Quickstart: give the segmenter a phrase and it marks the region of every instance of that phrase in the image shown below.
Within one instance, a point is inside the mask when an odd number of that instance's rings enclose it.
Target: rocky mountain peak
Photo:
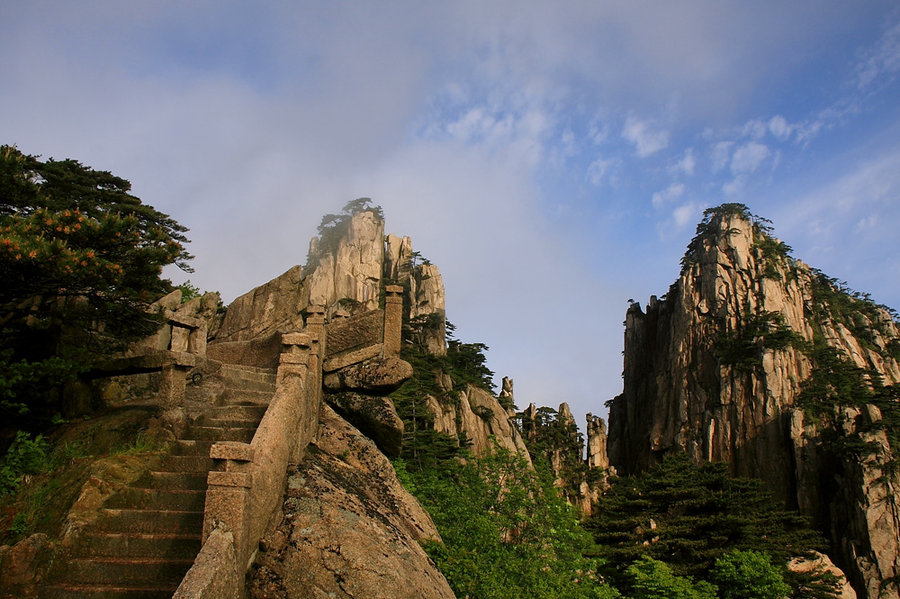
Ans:
[[[685,452],[696,461],[727,461],[733,474],[761,478],[787,505],[799,508],[814,519],[840,550],[832,558],[851,573],[857,591],[897,597],[895,586],[881,583],[896,575],[900,561],[897,545],[900,530],[896,470],[892,468],[896,446],[868,414],[886,410],[891,419],[900,417],[890,387],[900,382],[900,337],[893,312],[790,256],[791,248],[773,236],[771,224],[739,204],[726,204],[706,211],[682,261],[681,275],[661,299],[652,298],[645,311],[635,302],[626,313],[623,393],[611,402],[608,454],[613,467],[626,474],[644,470],[671,452]],[[887,486],[875,494],[893,499],[876,507],[870,502],[875,478]],[[867,448],[848,454],[847,446]]]

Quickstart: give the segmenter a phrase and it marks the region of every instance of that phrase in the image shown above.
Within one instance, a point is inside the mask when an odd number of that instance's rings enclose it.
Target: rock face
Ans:
[[[793,572],[802,573],[806,573],[818,571],[822,571],[830,573],[838,579],[839,589],[837,599],[857,599],[857,595],[855,591],[848,582],[844,573],[841,569],[834,565],[828,556],[815,551],[810,558],[797,558],[790,561],[788,565],[788,569]]]
[[[500,404],[497,398],[484,389],[471,385],[467,386],[457,393],[458,401],[451,403],[439,400],[430,396],[426,400],[426,407],[433,413],[435,430],[444,433],[461,440],[469,440],[470,450],[476,455],[485,455],[493,451],[495,441],[500,447],[515,453],[521,453],[530,464],[531,460],[523,439],[511,420],[511,416]]]
[[[326,406],[322,413],[317,441],[289,478],[281,522],[264,537],[256,564],[248,577],[248,593],[251,598],[328,597],[339,599],[451,599],[455,596],[444,578],[424,552],[419,541],[440,539],[431,519],[414,498],[402,488],[390,463],[371,442]]]
[[[321,247],[319,239],[314,239],[311,245],[311,255],[318,254],[318,263],[309,276],[303,299],[310,305],[323,305],[327,307],[329,318],[337,309],[335,303],[341,300],[350,300],[359,304],[362,310],[377,309],[384,254],[384,222],[372,211],[366,210],[352,216],[345,232],[339,239],[335,248]]]
[[[900,513],[895,453],[883,424],[871,382],[879,376],[886,386],[900,382],[898,329],[888,310],[845,291],[836,282],[787,255],[788,247],[769,235],[767,226],[738,205],[726,205],[708,212],[688,250],[681,276],[662,300],[652,297],[645,313],[636,303],[626,311],[624,393],[613,400],[610,411],[609,459],[618,472],[628,474],[648,468],[668,452],[684,451],[697,461],[728,461],[734,474],[761,478],[788,504],[811,516],[832,541],[834,561],[845,570],[860,596],[898,598],[897,586],[889,580],[900,572]],[[880,404],[896,410],[896,400]]]
[[[342,389],[380,393],[388,393],[399,387],[402,383],[413,375],[413,368],[408,362],[393,356],[373,358],[326,375],[324,382],[326,388],[335,390]]]
[[[398,416],[393,404],[388,398],[348,392],[327,394],[324,400],[346,420],[375,443],[382,452],[389,457],[396,457],[400,455],[404,425],[403,421]]]
[[[384,256],[384,222],[372,210],[366,210],[347,217],[345,231],[327,248],[315,237],[311,243],[310,260],[307,269],[295,266],[271,281],[237,298],[229,305],[222,323],[215,336],[216,342],[242,341],[263,337],[276,332],[299,330],[303,324],[303,310],[312,305],[325,306],[328,319],[337,314],[370,310],[378,307]]]
[[[399,237],[392,234],[387,236],[386,243],[384,272],[387,279],[400,283],[409,282],[405,304],[409,306],[409,316],[411,323],[417,323],[418,337],[417,341],[433,355],[442,355],[446,353],[445,304],[445,294],[442,278],[438,267],[426,260],[422,260],[413,250],[412,242],[409,237]]]
[[[609,458],[607,454],[607,435],[606,426],[604,420],[600,417],[588,413],[586,414],[587,426],[586,461],[589,469],[600,469],[607,470],[610,466]]]

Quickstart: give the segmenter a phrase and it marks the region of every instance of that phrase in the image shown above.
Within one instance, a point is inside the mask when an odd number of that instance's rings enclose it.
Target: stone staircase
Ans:
[[[273,370],[225,365],[218,375],[224,383],[223,405],[208,407],[189,426],[156,470],[150,471],[107,501],[97,521],[82,533],[78,545],[51,575],[52,583],[44,587],[39,595],[41,599],[158,599],[171,597],[200,550],[208,472],[214,466],[209,454],[212,443],[226,440],[250,442],[273,394],[275,377]]]

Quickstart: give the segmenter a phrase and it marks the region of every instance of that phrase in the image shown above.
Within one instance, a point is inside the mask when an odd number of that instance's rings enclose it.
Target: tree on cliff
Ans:
[[[161,276],[163,265],[174,264],[187,271],[186,228],[130,194],[131,183],[106,171],[96,171],[73,160],[44,160],[22,153],[14,146],[0,146],[0,294],[0,409],[22,413],[42,400],[38,395],[48,384],[62,382],[80,368],[86,368],[85,360],[114,344],[127,341],[152,331],[157,323],[146,313],[147,304],[172,288]]]
[[[351,201],[344,205],[340,214],[328,214],[324,215],[317,229],[318,237],[314,239],[307,257],[307,262],[304,268],[308,271],[312,271],[318,263],[321,256],[325,253],[335,251],[340,241],[344,236],[354,215],[368,211],[373,213],[377,219],[384,221],[384,213],[381,206],[372,204],[372,199],[363,197]]]

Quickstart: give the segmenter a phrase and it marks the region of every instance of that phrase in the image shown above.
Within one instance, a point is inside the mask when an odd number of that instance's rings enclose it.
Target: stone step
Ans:
[[[151,471],[131,485],[136,488],[145,488],[163,490],[206,490],[207,486],[207,474],[202,472],[186,473],[158,471]]]
[[[172,448],[172,455],[196,456],[209,457],[210,449],[214,441],[209,439],[204,440],[188,439],[180,439],[175,442]]]
[[[248,443],[252,440],[256,427],[252,428],[225,428],[214,426],[202,426],[192,425],[186,434],[191,438],[202,440],[221,441],[240,441]]]
[[[267,368],[233,364],[223,363],[217,374],[223,378],[242,378],[274,383],[276,376],[276,368]]]
[[[70,560],[66,574],[70,584],[108,584],[113,583],[124,586],[136,586],[146,588],[177,586],[193,563],[193,559],[185,559],[110,557],[94,557],[92,558],[77,558]]]
[[[84,557],[91,556],[138,557],[161,557],[191,560],[195,558],[201,547],[201,535],[199,531],[195,533],[132,533],[96,532],[85,532],[81,545],[83,551],[79,554]]]
[[[264,369],[249,367],[241,367],[230,365],[224,365],[218,374],[224,384],[226,389],[241,390],[246,390],[273,393],[275,388],[276,377],[274,369]]]
[[[91,530],[95,532],[167,533],[196,533],[202,530],[204,511],[186,510],[146,510],[126,508],[101,508],[99,519],[92,525]]]
[[[106,502],[105,507],[128,509],[149,509],[166,510],[199,511],[204,509],[206,489],[166,489],[131,487],[126,487],[117,493]]]
[[[212,417],[210,418],[204,418],[200,425],[207,426],[218,427],[228,429],[246,429],[255,430],[259,426],[260,419],[252,419],[232,417]]]
[[[177,584],[157,585],[148,587],[130,586],[125,586],[115,583],[110,584],[58,584],[44,587],[39,594],[39,599],[170,599],[177,588]]]
[[[168,455],[162,458],[159,468],[160,471],[187,473],[207,472],[213,468],[213,460],[207,456],[199,455]]]
[[[226,419],[231,418],[237,419],[254,420],[258,421],[261,420],[268,406],[260,403],[236,403],[216,406],[209,411],[210,418]]]
[[[256,390],[245,387],[241,388],[236,387],[234,388],[228,388],[223,395],[223,402],[220,406],[239,405],[269,405],[274,394],[274,388],[270,389]]]

